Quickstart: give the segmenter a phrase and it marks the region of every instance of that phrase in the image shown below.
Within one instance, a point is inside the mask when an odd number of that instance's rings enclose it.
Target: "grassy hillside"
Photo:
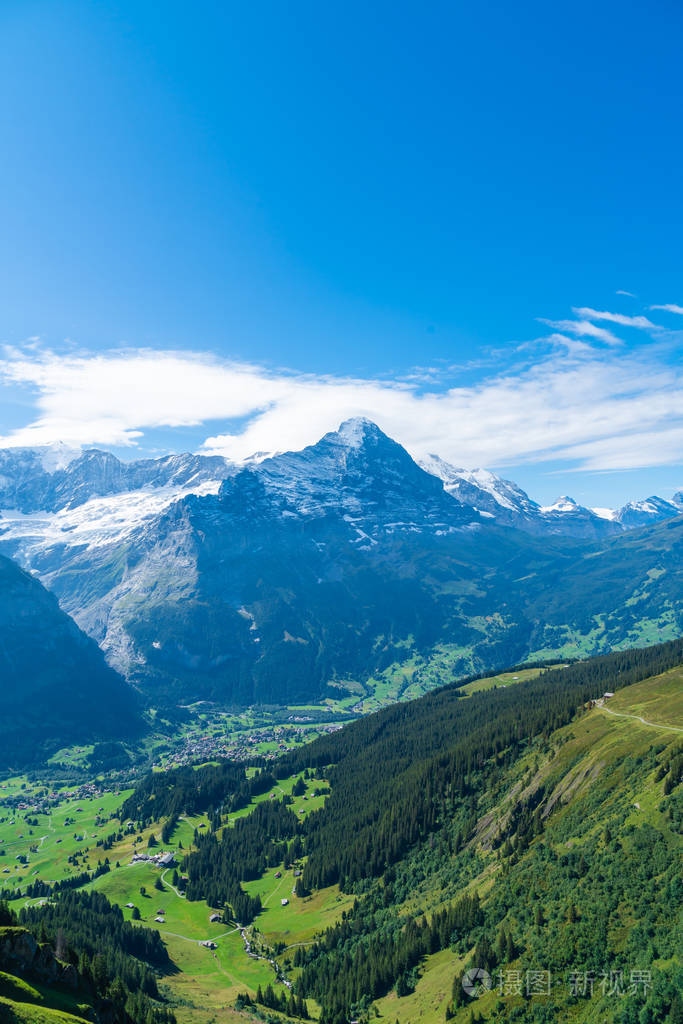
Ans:
[[[454,857],[433,858],[427,844],[403,863],[397,875],[403,896],[397,914],[433,913],[443,907],[448,890],[479,892],[483,912],[481,934],[459,938],[441,952],[425,956],[415,969],[413,990],[399,997],[395,989],[376,1002],[381,1016],[393,1021],[436,1024],[452,1013],[454,1021],[469,1021],[473,1012],[486,1021],[537,1020],[602,1022],[678,1020],[671,1004],[683,978],[683,885],[681,878],[683,800],[678,787],[665,796],[662,770],[683,747],[683,671],[679,669],[624,689],[602,708],[597,706],[528,751],[505,776],[498,791],[483,800],[472,841]],[[484,966],[492,977],[493,989],[472,1000],[463,993],[459,979],[467,966]],[[537,984],[550,985],[550,995],[526,995],[532,971],[549,971]],[[615,714],[641,715],[644,710],[662,725],[655,727]],[[637,971],[645,972],[643,981],[634,986]],[[526,820],[523,808],[533,808],[533,816]],[[503,954],[497,949],[503,935]]]
[[[154,775],[127,802],[136,823],[107,849],[111,869],[85,886],[123,908],[122,921],[160,936],[169,962],[157,971],[161,1005],[182,1024],[294,1018],[287,1011],[293,994],[321,1024],[377,1020],[405,1024],[471,1020],[603,1024],[681,1024],[676,992],[683,982],[682,859],[683,643],[624,653],[548,672],[517,670],[384,710],[282,757],[266,789],[247,771],[253,791],[247,803],[235,802],[235,788],[215,797],[216,769],[199,770],[197,787],[187,787],[182,774],[173,777],[178,800],[164,800],[164,776]],[[167,823],[166,813],[155,820],[153,806],[179,811],[165,833],[181,862],[176,870],[130,861]],[[72,818],[59,813],[43,861],[33,854],[29,869],[53,878],[76,867],[54,856]],[[470,966],[485,969],[493,986],[470,998],[460,980]],[[93,809],[82,802],[92,842],[87,860],[92,866],[96,839],[117,829],[117,821],[97,825]],[[259,908],[252,922],[237,922],[231,902],[237,888]],[[198,814],[183,810],[202,792],[213,804]],[[40,910],[33,899],[33,922],[56,920],[50,907]]]

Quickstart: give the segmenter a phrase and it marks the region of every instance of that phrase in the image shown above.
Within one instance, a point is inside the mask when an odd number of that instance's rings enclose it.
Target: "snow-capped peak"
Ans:
[[[541,507],[541,513],[551,513],[555,512],[564,513],[570,513],[583,510],[582,508],[574,499],[569,496],[563,495],[556,500],[552,505]]]
[[[329,437],[335,434],[341,442],[350,447],[360,447],[368,436],[377,436],[381,434],[380,430],[374,422],[365,417],[360,416],[347,419],[341,423],[339,429],[331,434],[325,435]]]
[[[681,495],[673,495],[673,500],[667,500],[654,495],[642,500],[629,502],[616,512],[616,518],[625,528],[651,524],[680,514],[683,510],[683,506],[680,501]]]
[[[37,450],[42,467],[47,473],[53,473],[59,470],[64,469],[81,454],[81,449],[70,446],[63,442],[55,442]]]

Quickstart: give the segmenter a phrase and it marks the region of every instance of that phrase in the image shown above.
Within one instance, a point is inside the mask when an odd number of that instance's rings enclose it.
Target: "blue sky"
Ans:
[[[683,486],[683,414],[680,349],[683,332],[681,69],[683,10],[679,3],[469,4],[169,3],[159,4],[7,1],[0,5],[3,159],[0,163],[0,435],[5,445],[55,440],[110,447],[125,455],[190,448],[242,457],[254,448],[277,449],[305,444],[349,414],[368,414],[417,454],[435,450],[458,465],[486,465],[511,477],[543,501],[565,491],[587,504],[606,505]]]

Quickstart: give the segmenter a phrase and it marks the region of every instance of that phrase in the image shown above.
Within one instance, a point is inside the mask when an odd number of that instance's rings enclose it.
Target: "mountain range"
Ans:
[[[93,449],[83,451],[60,444],[34,448],[13,448],[0,450],[0,513],[17,512],[24,514],[69,512],[104,497],[110,500],[89,510],[104,515],[108,506],[115,515],[118,503],[123,505],[121,521],[126,520],[126,505],[132,517],[156,512],[158,508],[191,493],[207,493],[218,490],[221,482],[247,466],[283,487],[302,488],[302,481],[296,479],[303,466],[314,466],[319,489],[325,489],[332,450],[353,450],[360,438],[370,439],[382,432],[370,421],[360,418],[345,421],[337,432],[328,433],[320,443],[304,450],[308,454],[302,463],[302,453],[257,454],[240,464],[221,457],[186,453],[124,463],[110,452]],[[495,518],[497,523],[535,531],[599,536],[654,523],[683,513],[683,491],[679,491],[669,500],[656,496],[629,502],[619,509],[588,508],[563,495],[550,506],[541,506],[513,482],[484,469],[459,469],[434,454],[418,461],[418,466],[441,481],[444,488],[458,503],[476,510],[481,518]],[[125,495],[136,496],[128,502],[121,498]]]
[[[330,693],[329,687],[367,682],[396,664],[438,656],[449,677],[531,658],[565,657],[678,636],[683,630],[679,603],[683,525],[683,494],[631,503],[616,511],[585,509],[566,497],[549,507],[540,506],[514,484],[484,470],[464,471],[432,455],[419,463],[370,421],[354,418],[302,451],[255,458],[240,466],[219,457],[186,454],[126,463],[98,449],[77,453],[62,447],[0,451],[0,550],[35,575],[56,595],[62,608],[101,646],[111,666],[154,702],[207,698],[247,703],[317,699]]]

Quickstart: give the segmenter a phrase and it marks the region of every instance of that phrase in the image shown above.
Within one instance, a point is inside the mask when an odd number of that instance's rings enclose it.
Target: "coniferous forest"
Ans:
[[[552,800],[550,782],[540,783],[513,807],[489,840],[502,872],[493,894],[484,901],[466,885],[473,875],[485,811],[524,757],[540,757],[557,734],[587,714],[592,700],[683,664],[683,641],[620,652],[546,672],[529,681],[463,697],[456,683],[410,704],[392,706],[280,758],[269,774],[258,770],[248,780],[224,766],[199,769],[194,786],[186,772],[173,776],[167,790],[151,775],[123,807],[121,814],[176,813],[186,806],[211,808],[214,828],[196,837],[196,850],[186,855],[187,898],[223,908],[225,917],[246,924],[259,918],[260,900],[248,895],[243,885],[282,863],[304,865],[296,887],[298,897],[336,884],[356,900],[340,922],[294,953],[295,995],[322,1005],[321,1024],[343,1024],[394,989],[399,997],[411,993],[424,958],[446,949],[463,958],[472,950],[473,962],[494,973],[524,955],[531,963],[549,962],[556,971],[577,964],[587,971],[606,970],[616,954],[608,942],[609,919],[628,905],[640,923],[631,931],[626,950],[634,964],[678,955],[681,938],[679,918],[683,893],[680,864],[662,835],[646,827],[619,837],[608,829],[589,836],[579,852],[560,853],[544,838],[563,802]],[[291,798],[264,801],[229,828],[220,825],[245,798],[295,774],[329,779],[330,793],[323,807],[301,821],[291,808]],[[442,873],[450,864],[449,898],[429,911],[406,916],[403,910],[415,880]],[[635,993],[619,1021],[668,1021],[675,1008],[676,972],[659,980],[660,1011],[653,1011]],[[682,813],[679,786],[681,755],[658,767],[661,793],[670,800],[667,812],[673,833],[680,835]],[[453,978],[452,1015],[463,1006],[462,972]],[[655,748],[646,767],[658,768]]]

